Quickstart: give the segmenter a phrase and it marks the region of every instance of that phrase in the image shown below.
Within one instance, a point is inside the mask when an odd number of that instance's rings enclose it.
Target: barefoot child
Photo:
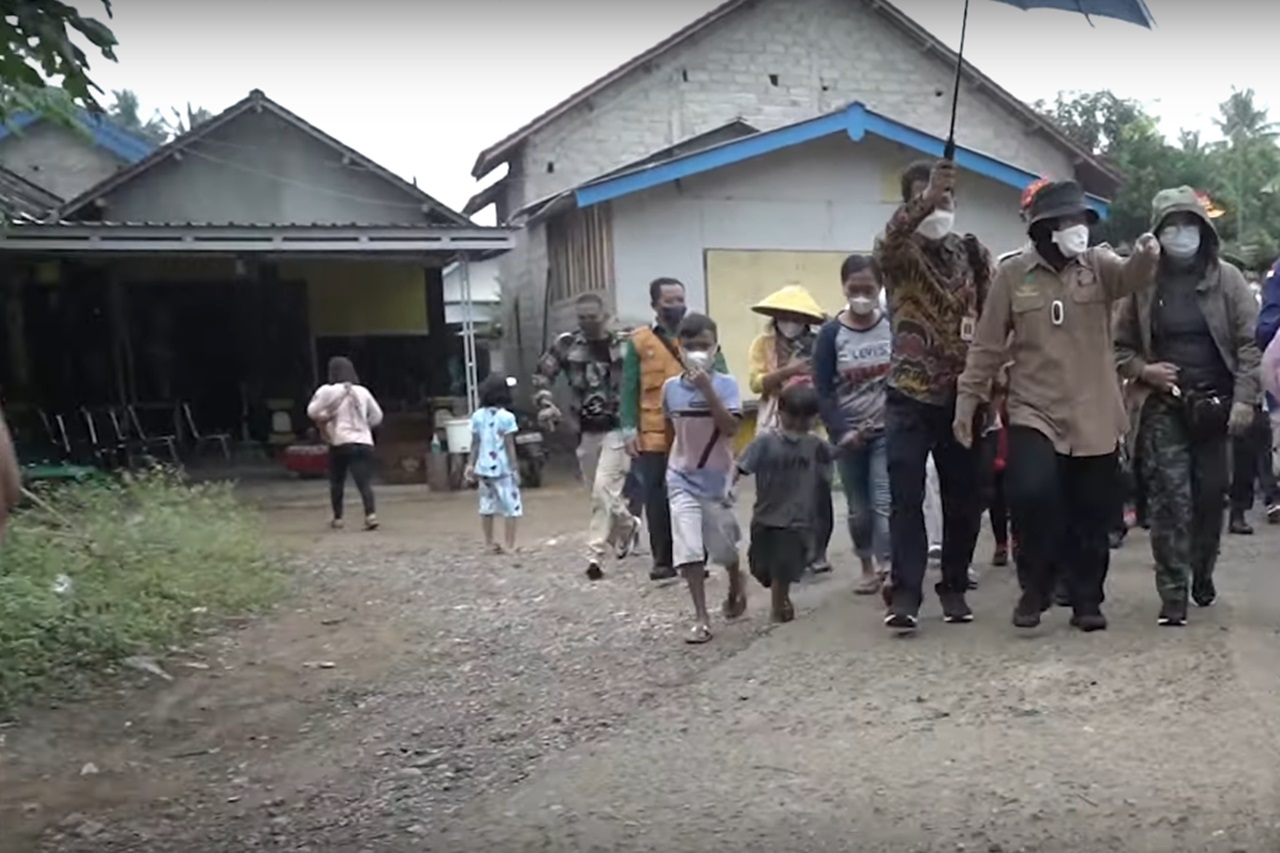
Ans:
[[[500,554],[504,549],[496,544],[494,537],[494,516],[503,515],[505,551],[514,550],[517,524],[522,512],[514,439],[518,429],[516,418],[509,408],[512,404],[512,393],[505,377],[491,374],[481,385],[479,391],[481,407],[471,416],[472,442],[466,473],[468,481],[478,483],[479,507],[486,550]]]
[[[783,390],[778,401],[780,431],[758,435],[745,450],[738,462],[738,474],[756,477],[756,497],[751,524],[748,557],[751,574],[772,593],[771,617],[774,622],[790,622],[794,617],[794,609],[789,596],[790,586],[799,580],[804,568],[807,541],[818,514],[815,503],[819,482],[830,468],[836,454],[828,443],[811,432],[819,410],[818,394],[811,385],[793,385]]]
[[[716,324],[707,316],[695,313],[686,316],[677,331],[685,372],[664,382],[662,398],[664,412],[672,427],[674,439],[668,462],[667,482],[673,537],[674,562],[686,579],[695,610],[695,623],[686,641],[703,644],[712,638],[705,594],[705,563],[709,560],[727,568],[730,589],[722,610],[726,618],[737,618],[746,610],[746,597],[739,566],[738,543],[740,534],[729,498],[733,462],[732,441],[741,417],[740,388],[728,373],[715,372],[712,367],[718,345]]]

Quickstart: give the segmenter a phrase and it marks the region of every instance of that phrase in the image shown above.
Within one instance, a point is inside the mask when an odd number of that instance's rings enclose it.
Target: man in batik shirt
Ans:
[[[576,299],[578,330],[561,334],[539,361],[533,378],[539,423],[545,428],[553,428],[562,416],[555,404],[551,386],[560,375],[565,376],[572,399],[571,415],[577,427],[578,439],[577,455],[583,481],[592,494],[586,575],[591,581],[603,578],[602,562],[607,548],[612,545],[621,557],[633,550],[639,538],[640,520],[630,513],[623,491],[630,465],[619,420],[619,392],[627,332],[610,327],[608,313],[600,296],[589,292]]]

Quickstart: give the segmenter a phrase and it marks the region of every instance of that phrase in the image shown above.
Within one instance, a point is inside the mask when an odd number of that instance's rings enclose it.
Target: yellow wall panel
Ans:
[[[755,399],[748,387],[749,348],[752,341],[766,326],[766,318],[751,311],[751,307],[781,287],[798,284],[806,287],[822,307],[833,316],[845,303],[838,270],[849,252],[750,250],[711,250],[705,251],[706,281],[708,312],[718,325],[720,344],[731,372],[741,385],[744,399]]]
[[[281,263],[279,276],[282,280],[307,281],[312,334],[316,336],[355,336],[369,334],[424,334],[428,331],[425,274],[420,265],[377,262],[316,261]]]

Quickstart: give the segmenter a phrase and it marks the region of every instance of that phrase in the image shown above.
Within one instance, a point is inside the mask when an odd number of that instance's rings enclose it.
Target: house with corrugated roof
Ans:
[[[477,227],[466,217],[257,91],[172,141],[71,192],[44,219],[14,218],[0,234],[0,258],[8,273],[0,285],[0,386],[7,409],[25,406],[82,426],[96,414],[124,406],[151,418],[150,432],[181,433],[191,411],[203,429],[231,433],[237,440],[268,441],[284,415],[300,433],[307,423],[302,411],[330,356],[349,355],[394,422],[399,416],[429,419],[436,401],[463,393],[456,378],[484,376],[486,354],[474,351],[447,316],[441,271],[449,265],[486,257],[511,245],[506,229]]]
[[[533,119],[478,154],[472,176],[491,180],[463,209],[468,215],[492,206],[500,223],[518,228],[516,248],[500,260],[507,326],[519,317],[523,350],[510,363],[531,364],[536,350],[572,323],[572,300],[582,292],[600,292],[624,324],[651,322],[647,284],[661,275],[684,281],[691,309],[708,311],[717,319],[730,367],[743,374],[748,344],[764,321],[747,306],[786,284],[804,284],[833,312],[841,303],[838,268],[850,252],[868,250],[900,199],[901,169],[914,160],[942,155],[958,57],[943,43],[885,0],[731,0]],[[1016,247],[1025,239],[1017,205],[1021,190],[1040,176],[1079,179],[1103,212],[1120,179],[1114,171],[993,80],[966,63],[963,67],[958,124],[959,207],[956,227],[976,233],[997,252]]]

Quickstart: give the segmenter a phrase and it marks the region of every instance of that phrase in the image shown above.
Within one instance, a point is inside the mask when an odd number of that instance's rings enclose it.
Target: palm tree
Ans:
[[[1231,158],[1234,162],[1231,171],[1235,174],[1236,218],[1237,239],[1243,241],[1245,237],[1244,213],[1247,202],[1245,190],[1246,176],[1248,169],[1249,149],[1257,151],[1258,142],[1274,148],[1276,138],[1280,134],[1275,123],[1270,121],[1267,109],[1259,107],[1255,102],[1255,93],[1252,88],[1242,90],[1233,90],[1230,96],[1219,107],[1220,117],[1214,121],[1228,142]]]
[[[1232,94],[1220,106],[1220,117],[1214,121],[1225,137],[1235,146],[1251,140],[1274,140],[1280,133],[1275,124],[1269,120],[1268,110],[1257,106],[1255,102],[1255,92],[1251,87],[1242,91],[1233,89]]]

